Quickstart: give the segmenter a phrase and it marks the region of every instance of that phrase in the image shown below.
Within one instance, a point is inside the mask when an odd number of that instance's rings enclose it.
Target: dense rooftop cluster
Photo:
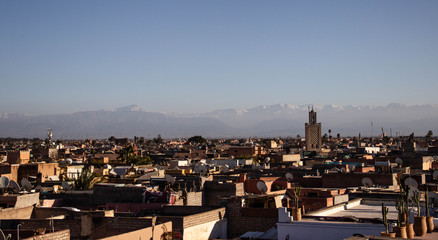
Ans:
[[[28,239],[42,235],[56,239],[243,239],[346,239],[357,233],[367,236],[376,236],[385,231],[385,222],[397,232],[402,223],[406,226],[406,235],[416,215],[436,217],[438,182],[438,142],[432,135],[424,137],[393,137],[384,135],[372,138],[332,136],[330,131],[321,137],[322,146],[316,151],[307,151],[305,137],[280,138],[206,139],[199,135],[184,139],[164,139],[160,137],[146,139],[142,137],[74,140],[28,139],[0,138],[1,178],[0,216],[2,233],[14,239]],[[399,202],[405,191],[404,212],[405,219],[400,219]],[[307,228],[318,228],[322,231],[308,232]],[[420,208],[413,199],[417,192]],[[388,210],[383,218],[382,203]]]

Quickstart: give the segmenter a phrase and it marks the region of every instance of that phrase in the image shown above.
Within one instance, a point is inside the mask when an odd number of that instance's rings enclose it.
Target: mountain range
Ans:
[[[427,131],[431,130],[436,134],[438,130],[438,105],[418,105],[410,106],[393,103],[386,106],[297,105],[287,104],[265,105],[247,109],[223,109],[205,113],[193,114],[162,113],[145,111],[136,105],[132,105],[115,109],[80,112],[69,114],[62,114],[34,116],[28,114],[10,113],[0,113],[0,137],[7,137],[46,138],[46,129],[51,128],[55,139],[81,139],[85,138],[102,139],[110,136],[131,138],[137,136],[152,138],[159,134],[165,138],[184,137],[199,135],[206,137],[246,137],[250,136],[269,137],[304,135],[304,125],[308,120],[309,107],[317,111],[318,122],[322,123],[323,135],[330,129],[333,136],[339,133],[343,136],[356,136],[360,133],[364,136],[380,136],[383,130],[388,135],[408,135],[412,132],[421,136],[426,135]]]

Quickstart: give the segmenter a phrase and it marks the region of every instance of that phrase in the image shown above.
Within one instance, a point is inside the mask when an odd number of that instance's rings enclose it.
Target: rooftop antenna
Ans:
[[[268,189],[266,185],[263,181],[258,181],[256,185],[259,191],[263,193],[261,194],[266,194],[266,193]]]
[[[165,175],[166,182],[168,182],[170,184],[174,184],[175,182],[175,177],[172,176],[168,174]]]
[[[229,171],[229,167],[226,165],[224,165],[220,167],[220,172],[223,173],[228,173]]]
[[[68,182],[64,181],[62,181],[61,185],[63,189],[67,191],[70,190],[70,184],[69,186]]]
[[[291,173],[286,173],[285,175],[286,179],[290,182],[292,182],[293,178],[293,174]]]
[[[409,177],[404,180],[405,185],[408,185],[412,187],[418,188],[418,182],[413,178]]]
[[[25,178],[24,177],[21,181],[21,185],[22,185],[24,190],[28,192],[30,192],[32,189],[33,188],[31,183]]]
[[[372,187],[374,185],[372,179],[368,177],[364,177],[363,179],[362,177],[361,183],[362,181],[362,185],[368,188],[368,187]]]
[[[437,181],[438,177],[438,170],[435,170],[432,175],[434,180],[435,178]]]
[[[18,193],[20,192],[21,188],[19,184],[15,181],[14,180],[10,180],[10,184],[9,184],[12,189],[13,192],[17,194]]]
[[[0,186],[1,192],[9,186],[10,181],[8,177],[4,176],[0,177]]]
[[[400,158],[398,156],[395,160],[395,162],[399,165],[397,166],[402,166],[403,162],[404,161]]]

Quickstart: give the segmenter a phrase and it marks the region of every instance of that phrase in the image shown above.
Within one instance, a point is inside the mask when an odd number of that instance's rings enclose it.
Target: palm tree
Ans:
[[[128,145],[122,149],[121,150],[119,154],[118,159],[120,159],[124,162],[126,163],[130,162],[136,157],[135,154],[134,149],[132,145]]]
[[[84,190],[88,189],[92,189],[92,188],[94,184],[103,180],[107,178],[105,177],[99,176],[98,174],[90,171],[89,169],[85,168],[84,168],[79,176],[75,179],[66,179],[69,180],[74,180],[74,183],[75,189],[80,189]]]

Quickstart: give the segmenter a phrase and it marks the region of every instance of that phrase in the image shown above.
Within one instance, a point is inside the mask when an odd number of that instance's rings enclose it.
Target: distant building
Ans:
[[[305,129],[306,149],[308,151],[318,151],[320,150],[322,145],[321,134],[321,123],[317,123],[317,115],[315,111],[314,111],[312,106],[312,110],[309,113],[309,123],[305,123]]]
[[[7,162],[10,164],[25,164],[29,162],[30,158],[30,150],[17,150],[15,151],[8,151],[7,154]]]

